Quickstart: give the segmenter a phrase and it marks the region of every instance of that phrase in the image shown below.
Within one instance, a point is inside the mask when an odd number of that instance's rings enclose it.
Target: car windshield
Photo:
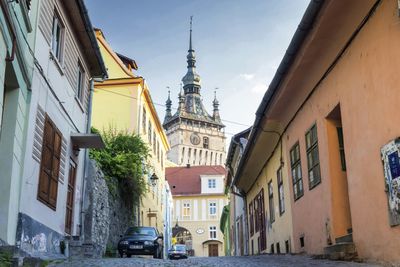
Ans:
[[[175,245],[173,249],[177,251],[185,251],[186,250],[186,246],[184,245]]]
[[[141,235],[156,236],[156,232],[154,228],[146,227],[131,227],[130,229],[129,227],[125,234],[126,236],[135,235]]]

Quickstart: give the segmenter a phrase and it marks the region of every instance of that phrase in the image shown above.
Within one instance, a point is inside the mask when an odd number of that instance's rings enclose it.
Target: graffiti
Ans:
[[[35,235],[32,239],[31,244],[32,242],[33,249],[39,252],[47,252],[46,243],[47,243],[47,239],[45,234],[43,233],[42,233]]]
[[[400,145],[399,140],[395,140],[382,147],[381,152],[384,168],[385,182],[386,190],[388,198],[389,220],[391,226],[400,225],[400,159],[399,152]]]

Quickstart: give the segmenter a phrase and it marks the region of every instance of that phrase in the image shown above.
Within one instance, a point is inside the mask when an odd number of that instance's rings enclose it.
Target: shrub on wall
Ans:
[[[105,144],[105,149],[97,150],[93,148],[90,152],[90,156],[97,161],[105,176],[107,184],[111,194],[115,194],[116,190],[119,190],[120,195],[127,207],[133,207],[137,204],[139,200],[146,192],[146,181],[144,178],[147,168],[146,163],[149,156],[149,150],[146,143],[137,135],[124,132],[119,132],[114,129],[109,129],[108,131],[104,131],[101,135]],[[98,133],[100,132],[92,127],[92,133]]]

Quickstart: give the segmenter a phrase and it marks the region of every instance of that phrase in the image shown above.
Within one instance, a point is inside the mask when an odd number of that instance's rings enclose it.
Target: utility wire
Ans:
[[[120,96],[132,99],[138,100],[138,98],[132,96],[124,95],[124,94],[112,91],[101,88],[96,88],[94,89],[100,90],[113,94],[120,95]],[[229,120],[221,119],[221,121],[222,121],[233,124],[241,126],[250,127],[250,125],[245,124]],[[156,106],[166,107],[166,105],[164,104],[159,103],[155,102],[151,102]],[[178,108],[172,107],[172,109],[177,110],[178,110]],[[149,102],[145,100],[143,101],[147,102],[149,105]]]

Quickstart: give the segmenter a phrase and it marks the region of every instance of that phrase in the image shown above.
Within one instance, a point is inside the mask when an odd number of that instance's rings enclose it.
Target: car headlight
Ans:
[[[121,241],[120,244],[123,245],[127,245],[130,243],[127,241]]]
[[[144,245],[153,245],[153,242],[151,241],[144,241]]]

